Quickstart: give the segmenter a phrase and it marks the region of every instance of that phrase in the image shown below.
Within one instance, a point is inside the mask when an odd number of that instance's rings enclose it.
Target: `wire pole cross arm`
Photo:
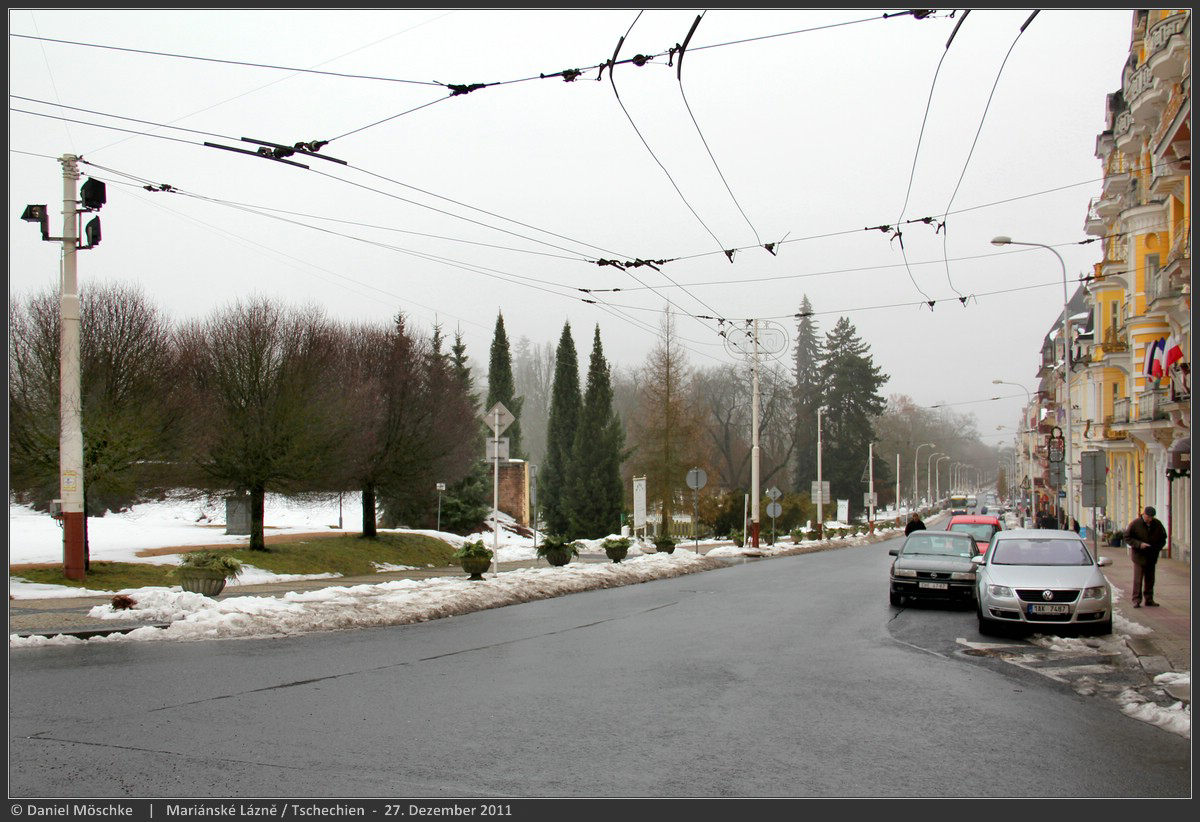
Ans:
[[[274,156],[269,152],[265,154],[258,151],[254,151],[228,146],[221,145],[209,142],[204,142],[203,146],[210,147],[261,158],[268,159],[278,162],[288,164],[308,170],[310,166],[301,163]]]

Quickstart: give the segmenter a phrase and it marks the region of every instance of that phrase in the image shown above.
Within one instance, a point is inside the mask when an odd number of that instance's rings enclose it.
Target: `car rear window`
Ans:
[[[1082,540],[1064,539],[1017,539],[998,540],[993,546],[991,563],[998,565],[1084,566],[1093,564],[1089,553]]]
[[[1001,529],[997,525],[986,523],[955,523],[950,525],[949,530],[953,532],[960,532],[970,534],[974,540],[981,542],[990,542],[993,534]]]
[[[904,544],[902,553],[906,555],[927,555],[960,557],[969,558],[977,553],[974,540],[946,532],[927,532],[911,535]]]

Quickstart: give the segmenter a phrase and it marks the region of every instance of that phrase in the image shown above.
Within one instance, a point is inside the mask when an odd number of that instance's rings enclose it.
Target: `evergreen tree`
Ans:
[[[472,440],[475,453],[480,457],[474,462],[469,474],[461,480],[448,486],[442,501],[442,528],[448,532],[469,533],[482,523],[491,510],[492,475],[487,462],[482,458],[485,452],[485,438],[484,429],[481,423],[475,429],[475,434]],[[449,355],[450,373],[457,382],[463,395],[474,409],[478,406],[478,397],[462,333],[460,328],[456,333]]]
[[[871,444],[875,441],[874,420],[886,409],[886,402],[878,391],[889,378],[875,366],[867,345],[858,337],[856,330],[846,317],[842,317],[826,337],[825,354],[820,373],[825,390],[824,403],[828,410],[823,416],[823,479],[828,478],[832,499],[849,499],[851,512],[862,511],[862,495],[866,488],[863,477]]]
[[[821,376],[821,366],[823,354],[816,324],[812,317],[812,307],[806,294],[802,299],[797,326],[794,353],[795,431],[794,452],[795,457],[794,478],[794,488],[805,493],[816,478],[817,437],[816,424],[817,410],[822,404],[824,387]]]
[[[572,464],[575,468],[569,482],[568,513],[570,524],[569,537],[595,539],[619,532],[623,507],[623,487],[620,471],[624,441],[624,431],[613,406],[613,392],[609,366],[603,355],[599,326],[596,326],[582,410],[574,441]]]
[[[509,440],[509,459],[525,459],[521,444],[520,418],[523,399],[515,396],[515,385],[510,348],[504,325],[502,314],[498,314],[491,350],[488,377],[488,393],[485,410],[493,407],[497,402],[502,403],[515,418],[504,434]]]
[[[540,474],[539,493],[546,532],[556,535],[567,535],[571,527],[568,496],[571,480],[573,448],[582,408],[577,355],[568,321],[564,327],[556,352],[556,364],[547,434],[546,460]]]

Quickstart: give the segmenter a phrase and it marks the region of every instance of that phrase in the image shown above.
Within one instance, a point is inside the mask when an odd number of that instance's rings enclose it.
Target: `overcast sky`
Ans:
[[[17,219],[26,204],[48,203],[53,237],[61,235],[61,154],[79,154],[83,172],[108,184],[101,245],[79,255],[79,282],[136,282],[175,320],[202,316],[252,294],[320,304],[337,319],[383,322],[402,309],[418,328],[461,329],[481,379],[498,310],[512,339],[554,344],[568,319],[584,363],[595,324],[614,365],[637,366],[653,344],[662,310],[670,302],[694,366],[728,363],[717,321],[771,320],[793,334],[801,299],[808,295],[821,334],[848,316],[890,380],[882,391],[976,415],[986,443],[1008,441],[1026,395],[996,378],[1035,388],[1041,341],[1063,310],[1062,271],[1049,250],[991,246],[995,235],[1054,246],[1065,259],[1071,293],[1102,252],[1083,231],[1089,200],[1100,194],[1101,166],[1094,153],[1108,94],[1119,89],[1130,38],[1130,10],[1042,10],[1021,33],[1033,10],[940,11],[925,19],[873,10],[705,11],[680,60],[678,51],[701,10],[511,11],[507,10],[265,11],[10,10],[10,297],[57,286],[60,248]],[[315,157],[291,156],[308,169],[204,145],[257,150],[242,138],[280,144],[328,140]],[[638,267],[600,265],[601,261],[666,261]],[[452,96],[449,85],[485,87]],[[615,72],[597,69],[616,54]],[[582,70],[569,84],[560,72]]]

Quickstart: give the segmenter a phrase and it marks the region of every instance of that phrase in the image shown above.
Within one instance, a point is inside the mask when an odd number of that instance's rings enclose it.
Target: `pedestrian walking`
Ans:
[[[911,518],[905,528],[905,536],[908,536],[916,530],[926,530],[926,526],[923,522],[919,513],[913,513]]]
[[[1130,551],[1130,558],[1133,564],[1133,586],[1131,596],[1133,607],[1140,608],[1143,601],[1147,607],[1155,607],[1159,604],[1153,598],[1156,564],[1160,552],[1167,542],[1167,534],[1164,526],[1156,517],[1156,509],[1148,505],[1139,517],[1129,524],[1125,532],[1125,539]]]

